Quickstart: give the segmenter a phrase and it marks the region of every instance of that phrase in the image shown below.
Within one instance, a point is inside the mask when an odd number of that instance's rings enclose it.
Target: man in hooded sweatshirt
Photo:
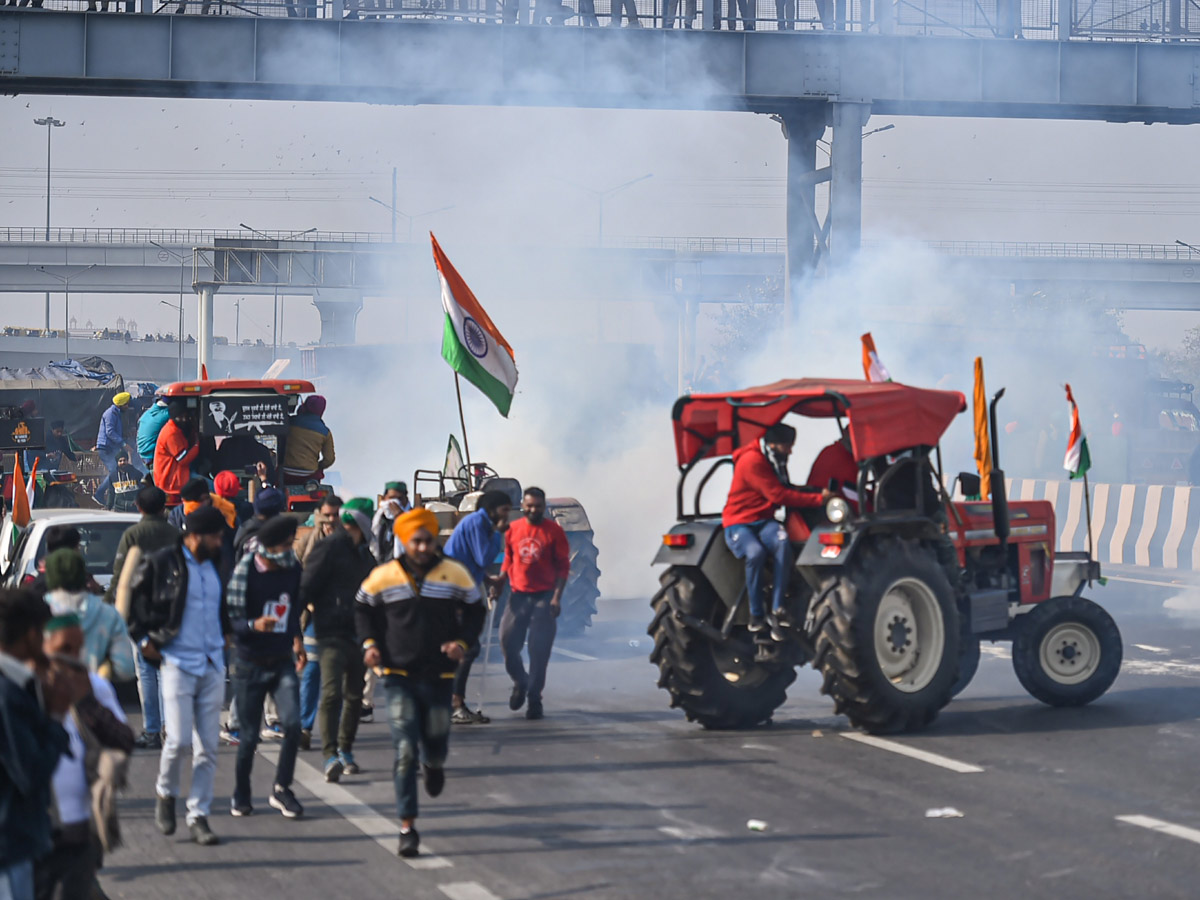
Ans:
[[[131,393],[122,391],[113,397],[112,404],[102,415],[97,436],[96,444],[93,448],[99,455],[110,476],[115,472],[117,465],[117,454],[126,447],[123,430],[122,413],[124,408],[131,400]]]
[[[287,435],[284,463],[284,473],[289,482],[300,483],[331,467],[335,460],[334,440],[331,432],[322,417],[326,407],[326,401],[323,396],[313,394],[305,400],[293,418]]]
[[[780,423],[768,428],[761,439],[737,449],[733,454],[734,468],[731,486],[722,517],[725,541],[735,557],[744,561],[750,617],[749,630],[756,633],[770,629],[772,638],[781,642],[786,636],[781,629],[787,626],[784,600],[792,561],[792,552],[785,527],[773,517],[779,507],[814,508],[823,504],[833,495],[826,489],[793,487],[788,477],[787,462],[795,442],[796,430],[790,426]],[[766,620],[763,607],[764,591],[763,578],[768,559],[773,561],[775,574],[771,621]]]
[[[165,399],[160,397],[149,407],[142,414],[138,421],[136,440],[138,454],[148,471],[152,470],[154,462],[155,452],[159,434],[169,419],[168,403]]]
[[[169,420],[162,426],[157,439],[153,465],[154,483],[167,493],[167,505],[173,507],[181,504],[180,491],[189,481],[191,466],[198,456],[200,449],[195,426],[184,402],[172,401],[169,405]]]
[[[47,556],[45,569],[47,590],[45,599],[54,615],[77,614],[84,633],[83,658],[89,670],[113,681],[132,681],[136,673],[133,649],[125,622],[120,613],[100,596],[87,591],[88,575],[84,559],[76,549],[61,548]]]

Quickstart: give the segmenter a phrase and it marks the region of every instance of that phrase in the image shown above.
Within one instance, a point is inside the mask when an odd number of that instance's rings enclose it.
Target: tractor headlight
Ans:
[[[828,501],[825,509],[828,520],[835,525],[840,524],[849,518],[851,510],[849,504],[844,498],[838,497],[833,497]]]

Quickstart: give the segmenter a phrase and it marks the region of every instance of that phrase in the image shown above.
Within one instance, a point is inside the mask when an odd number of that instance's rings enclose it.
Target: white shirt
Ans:
[[[68,715],[63,724],[69,738],[69,756],[65,754],[61,757],[53,776],[53,789],[58,808],[60,822],[65,825],[88,821],[91,817],[91,798],[84,763],[85,746],[79,733],[74,715]],[[100,703],[116,715],[124,723],[126,718],[118,702],[115,690],[107,680],[95,674],[89,673],[93,692]]]

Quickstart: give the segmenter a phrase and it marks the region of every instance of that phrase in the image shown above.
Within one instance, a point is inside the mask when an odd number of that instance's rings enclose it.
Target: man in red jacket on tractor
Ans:
[[[784,599],[793,558],[785,526],[773,517],[779,507],[815,508],[825,503],[833,495],[826,489],[798,488],[791,485],[787,471],[787,462],[795,442],[796,430],[789,425],[777,424],[767,429],[759,441],[745,445],[733,453],[734,470],[731,488],[722,516],[725,540],[734,556],[744,561],[750,613],[749,630],[755,633],[770,629],[773,640],[782,641],[787,637],[781,630],[788,625]],[[775,573],[770,622],[764,616],[763,576],[768,559],[773,561]]]

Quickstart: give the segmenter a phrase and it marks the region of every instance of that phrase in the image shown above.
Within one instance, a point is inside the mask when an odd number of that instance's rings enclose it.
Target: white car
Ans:
[[[142,517],[136,513],[119,513],[102,510],[35,509],[28,527],[14,539],[15,524],[7,517],[0,531],[0,577],[5,588],[18,587],[34,580],[38,576],[39,565],[46,555],[46,532],[52,526],[69,525],[78,529],[81,536],[80,546],[88,571],[102,587],[107,587],[111,580],[113,565],[120,539],[124,532]]]

